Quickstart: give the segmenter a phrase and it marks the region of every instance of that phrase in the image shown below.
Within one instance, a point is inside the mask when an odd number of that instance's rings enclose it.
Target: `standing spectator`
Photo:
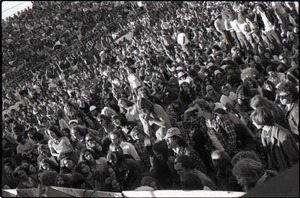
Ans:
[[[210,108],[207,102],[203,100],[202,100],[197,103],[198,105],[198,112],[197,112],[199,116],[203,116],[205,118],[207,127],[213,132],[222,146],[229,155],[232,156],[237,152],[236,132],[234,128],[234,123],[227,117],[223,115],[214,113]]]
[[[147,99],[142,97],[138,101],[138,107],[139,113],[140,111],[139,117],[143,125],[144,130],[146,134],[150,137],[152,137],[152,131],[156,132],[155,133],[155,136],[157,140],[162,140],[164,137],[166,132],[171,126],[170,120],[167,115],[164,109],[158,104],[153,103],[151,102]]]
[[[296,86],[292,83],[288,81],[283,81],[277,85],[277,93],[281,104],[285,106],[286,113],[285,117],[287,118],[293,137],[294,136],[297,143],[299,146],[299,103],[298,92]]]
[[[287,169],[295,164],[299,161],[299,149],[296,142],[294,138],[288,130],[274,123],[274,118],[271,113],[269,109],[265,107],[259,107],[250,115],[254,125],[259,129],[262,129],[261,139],[268,156],[268,167],[280,172]]]

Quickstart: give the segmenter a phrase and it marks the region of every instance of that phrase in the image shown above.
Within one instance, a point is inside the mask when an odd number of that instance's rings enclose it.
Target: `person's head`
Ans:
[[[63,167],[65,167],[70,170],[74,168],[76,166],[77,162],[75,159],[70,156],[68,156],[66,157],[62,159],[61,159]]]
[[[276,87],[276,91],[279,99],[281,103],[281,104],[286,105],[291,104],[298,99],[298,92],[295,84],[289,81],[281,81]]]
[[[150,176],[144,176],[141,180],[141,186],[148,186],[154,189],[155,190],[161,190],[160,184],[159,183],[156,179]]]
[[[206,76],[205,78],[204,76],[204,81],[206,86],[213,84],[212,83],[212,79],[210,77]]]
[[[89,112],[92,116],[96,116],[98,112],[97,110],[98,110],[96,106],[93,105],[89,107]]]
[[[185,92],[189,92],[191,88],[190,84],[187,82],[182,82],[180,85],[180,89],[184,91]]]
[[[270,81],[269,80],[265,80],[264,83],[263,88],[268,91],[275,91],[275,88],[274,84]]]
[[[230,90],[228,86],[226,85],[225,85],[221,87],[222,92],[225,96],[229,96],[230,94]]]
[[[96,117],[97,120],[100,124],[101,125],[103,126],[109,124],[110,122],[110,118],[107,116],[103,114],[98,113]]]
[[[46,131],[49,137],[53,140],[57,140],[62,137],[62,133],[61,135],[59,128],[53,125],[54,126],[52,126],[47,130]]]
[[[168,155],[168,148],[167,144],[165,140],[161,140],[157,142],[153,145],[152,149],[154,156],[155,159],[162,161],[167,161]]]
[[[73,128],[78,126],[79,122],[77,119],[72,119],[74,120],[70,120],[69,123],[70,127]]]
[[[75,168],[75,172],[79,173],[83,175],[87,175],[87,174],[91,173],[91,171],[90,167],[86,162],[82,161],[78,163]]]
[[[118,106],[122,108],[124,108],[132,106],[134,103],[129,100],[125,98],[119,98],[118,101]]]
[[[266,71],[269,75],[271,77],[276,77],[277,72],[276,72],[275,68],[270,65],[266,68]]]
[[[111,164],[114,167],[118,166],[122,163],[124,162],[125,158],[123,154],[119,152],[115,151],[111,151],[113,152],[110,152],[108,156],[108,160]]]
[[[50,170],[46,170],[48,171],[44,171],[41,176],[40,179],[41,184],[48,186],[53,186],[55,185],[55,181],[58,174],[56,171]]]
[[[17,142],[21,144],[25,144],[26,143],[26,139],[23,134],[19,134],[17,137]]]
[[[71,132],[69,128],[63,128],[61,131],[62,135],[69,138],[71,137]]]
[[[10,158],[4,158],[2,161],[3,167],[2,165],[2,170],[6,173],[13,173],[14,169],[15,169],[15,165],[14,164]]]
[[[203,99],[198,100],[196,103],[197,108],[198,106],[198,115],[202,116],[207,119],[211,119],[212,115],[212,109],[210,104],[209,106],[209,103]]]
[[[86,145],[87,145],[92,148],[97,146],[96,137],[93,133],[89,132],[85,137],[85,141]]]
[[[258,94],[256,95],[252,98],[251,98],[250,102],[250,106],[254,109],[258,108],[259,107],[266,107],[270,109],[274,108],[271,101],[270,101],[266,98],[265,97]],[[275,102],[274,105],[276,105]]]
[[[64,111],[62,109],[58,109],[57,112],[57,119],[59,120],[64,118]]]
[[[175,160],[174,168],[178,174],[178,175],[182,176],[183,174],[188,172],[189,170],[193,170],[195,167],[193,161],[190,156],[181,154],[181,155],[178,156]]]
[[[110,133],[109,135],[111,142],[112,140],[112,144],[115,145],[119,145],[122,141],[122,135],[120,131],[119,130],[115,130],[111,132]]]
[[[233,156],[231,160],[231,162],[232,166],[233,166],[241,160],[244,159],[248,158],[252,159],[261,163],[261,159],[259,158],[258,154],[253,151],[248,151],[244,150],[246,151],[240,151]]]
[[[138,107],[140,111],[141,112],[146,114],[150,114],[153,111],[154,105],[151,101],[143,97],[139,99],[137,103]]]
[[[279,57],[278,57],[281,63],[286,64],[288,63],[288,59],[286,55],[282,54],[280,54]]]
[[[41,155],[45,156],[46,157],[51,157],[51,153],[49,148],[47,144],[40,144],[37,149],[38,149],[38,153]]]
[[[23,180],[27,180],[28,176],[26,172],[26,171],[23,166],[20,165],[16,167],[14,171],[14,176],[18,179]]]
[[[143,141],[145,137],[146,134],[145,133],[143,130],[144,129],[138,126],[137,126],[133,127],[133,128],[130,133],[133,139],[134,140]]]
[[[264,4],[260,3],[256,5],[256,10],[260,13],[265,12],[265,8],[266,9]]]
[[[269,108],[265,107],[258,107],[251,113],[250,118],[252,119],[252,123],[254,124],[257,129],[260,129],[264,127],[265,126],[273,126],[274,124],[274,117],[271,112]]]
[[[126,118],[122,117],[118,115],[113,115],[111,119],[113,124],[117,127],[123,126],[126,122],[127,121]]]
[[[143,98],[148,98],[150,94],[149,92],[150,92],[148,88],[144,86],[141,86],[140,89],[139,87],[137,91],[139,96]]]
[[[181,133],[178,128],[174,127],[168,129],[164,138],[167,143],[168,148],[173,149],[171,148],[175,148],[177,147],[182,145],[180,144],[184,145],[184,143],[186,143],[183,138]]]
[[[63,174],[58,174],[56,177],[54,185],[55,186],[70,188],[71,188],[71,180],[70,176]]]
[[[92,163],[97,159],[100,157],[93,151],[89,149],[84,148],[84,149],[81,150],[79,158],[79,161],[84,161],[88,163]]]
[[[84,132],[82,129],[83,128],[77,127],[73,127],[75,128],[71,128],[71,136],[76,140],[82,140],[80,139],[84,138],[85,133]]]
[[[40,163],[40,169],[43,170],[52,170],[56,168],[56,165],[51,159],[47,158],[43,158]]]
[[[231,164],[231,159],[228,153],[224,151],[220,150],[216,150],[212,152],[211,155],[213,165],[218,169],[222,169]]]
[[[204,187],[200,179],[197,175],[193,173],[187,172],[188,173],[184,173],[180,178],[181,178],[182,189],[185,190],[203,190]]]
[[[262,164],[262,163],[259,162],[249,158],[241,159],[241,160],[235,164],[232,171],[237,180],[238,183],[243,187],[245,191],[248,191],[254,187],[263,174],[264,174],[265,170]]]

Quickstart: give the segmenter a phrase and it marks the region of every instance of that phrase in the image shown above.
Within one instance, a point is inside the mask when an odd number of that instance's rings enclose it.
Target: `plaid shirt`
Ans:
[[[208,130],[205,123],[205,119],[202,117],[200,117],[196,119],[195,120],[182,122],[177,122],[177,125],[181,133],[186,141],[187,141],[188,145],[192,146],[195,148],[199,147],[193,137],[195,133],[201,133],[201,139],[203,139],[204,146],[205,152],[210,153],[214,150],[216,149],[211,141],[210,137],[208,136],[207,131]]]
[[[214,114],[212,120],[211,120],[214,130],[215,134],[225,149],[225,150],[235,153],[237,152],[236,143],[236,133],[234,129],[234,123],[227,117],[222,115],[216,114]]]

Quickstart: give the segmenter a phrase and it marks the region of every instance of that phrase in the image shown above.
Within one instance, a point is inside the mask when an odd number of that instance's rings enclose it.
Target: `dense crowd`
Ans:
[[[299,2],[167,2],[65,2],[47,2],[37,1],[32,7],[2,22],[3,69],[5,73],[3,84],[3,110],[20,101],[18,107],[3,115],[2,130],[2,189],[35,188],[41,183],[45,185],[116,192],[127,190],[160,190],[165,189],[247,191],[299,163],[299,75],[298,71],[299,25]],[[132,40],[124,39],[118,42],[113,41],[130,29],[133,35]],[[23,79],[17,84],[17,76]]]

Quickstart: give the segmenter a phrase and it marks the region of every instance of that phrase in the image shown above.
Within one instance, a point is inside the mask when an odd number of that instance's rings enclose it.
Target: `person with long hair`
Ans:
[[[274,85],[271,81],[267,80],[265,80],[264,85],[263,83],[262,90],[263,96],[267,98],[269,100],[275,102],[276,100],[276,89]]]
[[[284,81],[280,83],[279,83],[277,87],[277,92],[280,103],[286,107],[284,107],[286,111],[285,117],[288,121],[289,127],[291,130],[292,134],[297,142],[298,146],[299,144],[299,88],[297,89],[296,85],[289,81]],[[299,87],[299,83],[298,86]]]
[[[236,178],[237,182],[242,186],[244,191],[248,192],[256,186],[260,185],[265,182],[272,177],[276,176],[278,172],[274,171],[265,169],[263,165],[259,162],[249,158],[244,158],[246,159],[242,159],[235,164],[232,170],[232,172]]]
[[[68,124],[70,120],[69,120],[62,109],[58,109],[57,112],[57,117],[59,124],[60,130],[65,129],[63,128],[67,128],[70,129],[70,125]]]
[[[271,169],[271,168],[280,172],[287,169],[291,167],[299,161],[299,149],[296,142],[295,138],[291,134],[289,130],[275,123],[274,118],[270,110],[266,107],[259,107],[254,110],[250,116],[253,122],[257,129],[262,129],[261,138],[262,144],[267,154],[268,158],[268,168]]]
[[[231,157],[224,151],[218,150],[214,150],[211,154],[213,164],[216,169],[216,171],[213,177],[217,187],[217,190],[232,191],[241,191],[242,189],[238,184],[233,174],[232,173],[232,169],[233,167],[231,163]]]
[[[258,108],[259,107],[266,107],[271,113],[274,119],[274,123],[275,123],[287,129],[290,129],[288,123],[287,119],[285,117],[285,111],[283,110],[275,103],[260,95],[255,95],[250,101],[250,105],[254,110]]]
[[[107,162],[106,157],[100,157],[98,153],[97,153],[92,150],[88,149],[82,149],[80,153],[78,162],[82,162],[80,161],[86,162],[89,166],[92,172],[97,171],[95,170],[103,171],[107,166]]]
[[[183,109],[187,109],[189,104],[191,104],[196,98],[196,93],[194,89],[191,85],[190,83],[186,82],[182,82],[180,85],[180,89],[178,97],[178,99],[180,99],[182,103]]]
[[[127,120],[130,121],[136,122],[140,122],[138,115],[139,115],[137,108],[137,104],[125,98],[119,98],[118,101],[118,105],[120,108],[120,113],[124,114]]]
[[[62,152],[70,151],[74,150],[72,145],[70,141],[67,137],[62,136],[61,132],[59,130],[56,126],[51,126],[46,132],[51,139],[48,142],[48,146],[50,150],[52,156],[59,157]]]
[[[138,187],[141,177],[142,173],[146,173],[146,170],[140,163],[133,159],[131,159],[125,158],[123,154],[119,152],[113,151],[115,152],[111,152],[110,158],[113,169],[116,171],[117,181],[122,185],[124,190],[132,190]]]
[[[101,139],[93,134],[92,133],[88,133],[85,137],[85,144],[86,148],[91,150],[95,152],[100,156],[105,156],[105,154],[102,147],[101,143]]]
[[[143,128],[145,132],[149,137],[154,136],[158,140],[162,140],[164,137],[167,130],[167,129],[171,127],[171,123],[169,118],[164,109],[159,104],[153,103],[151,101],[147,99],[142,97],[137,101],[139,113],[139,117],[143,125]],[[154,132],[156,134],[151,134]]]
[[[86,182],[90,185],[85,188],[95,190],[97,191],[102,190],[102,187],[104,184],[106,177],[108,177],[108,173],[105,173],[105,171],[99,171],[99,170],[92,172],[91,168],[90,167],[86,162],[82,161],[78,163],[75,168],[75,172],[80,174],[84,176],[86,180]]]
[[[72,177],[71,174],[58,174],[56,177],[54,185],[55,186],[69,188],[73,187],[72,186],[72,182],[71,181]]]

